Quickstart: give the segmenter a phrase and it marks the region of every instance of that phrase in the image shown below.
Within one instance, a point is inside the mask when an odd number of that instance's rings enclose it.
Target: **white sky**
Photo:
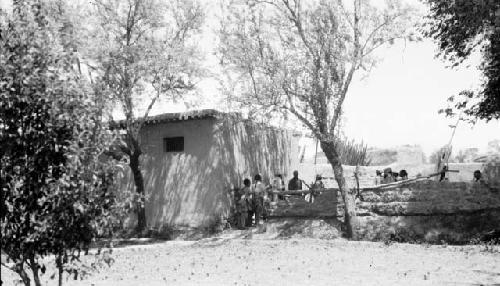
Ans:
[[[447,106],[447,98],[465,89],[477,88],[481,80],[481,74],[477,69],[480,59],[479,53],[457,69],[447,68],[447,63],[435,58],[437,47],[431,40],[425,39],[421,42],[398,43],[393,46],[380,49],[376,55],[382,59],[366,78],[355,78],[346,99],[344,109],[345,113],[344,132],[351,138],[362,140],[372,147],[389,147],[406,144],[420,144],[427,155],[449,142],[452,130],[448,125],[456,123],[456,119],[447,119],[442,114],[438,114],[438,110]],[[493,121],[489,123],[479,122],[473,127],[464,122],[459,123],[453,141],[454,150],[470,147],[476,147],[485,150],[488,142],[494,139],[500,139],[500,121]],[[221,96],[213,81],[207,80],[201,86],[203,97],[202,108],[220,108]],[[205,34],[203,42],[209,58],[207,68],[217,68],[216,60],[211,52],[214,37],[210,32]],[[408,0],[418,6],[422,4],[416,0]],[[214,21],[209,14],[209,26],[213,25]]]
[[[417,43],[397,44],[389,48],[379,50],[378,55],[382,60],[365,79],[355,78],[345,102],[345,132],[347,136],[363,141],[372,147],[389,147],[406,144],[420,144],[427,154],[446,144],[451,137],[451,128],[447,125],[455,123],[455,119],[449,120],[436,112],[441,108],[446,107],[446,99],[464,89],[479,87],[480,73],[476,68],[480,60],[479,55],[469,61],[470,67],[463,65],[456,69],[445,68],[447,64],[435,58],[437,46],[428,39]],[[481,121],[472,127],[463,122],[459,124],[453,142],[454,150],[469,147],[477,147],[484,150],[489,140],[500,139],[500,121],[493,121],[487,124]],[[199,85],[198,108],[219,108],[224,100],[217,88],[217,81],[208,78]],[[200,43],[207,56],[206,69],[211,70],[217,69],[217,61],[213,53],[215,37],[213,33],[214,15],[212,10],[218,5],[214,5],[208,12],[207,27]],[[174,104],[160,101],[151,114],[186,110],[186,105],[182,103]],[[10,1],[0,0],[0,8],[7,8]]]
[[[447,68],[445,63],[434,57],[436,50],[436,45],[428,39],[422,42],[401,44],[381,50],[379,54],[383,59],[365,80],[356,79],[345,102],[345,110],[346,122],[345,131],[347,135],[353,138],[362,139],[371,146],[386,147],[405,144],[418,144],[422,146],[427,154],[449,142],[452,130],[448,125],[456,123],[456,119],[451,120],[436,112],[441,108],[446,107],[448,97],[455,94],[464,89],[477,87],[480,82],[480,73],[476,68],[480,60],[479,55],[469,61],[470,67],[464,65],[457,69]],[[471,146],[482,149],[486,148],[487,142],[494,139],[500,138],[500,121],[493,121],[487,124],[481,121],[473,127],[463,122],[459,123],[453,142],[455,150]]]

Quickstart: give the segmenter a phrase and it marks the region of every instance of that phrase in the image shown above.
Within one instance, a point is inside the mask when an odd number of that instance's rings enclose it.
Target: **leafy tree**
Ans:
[[[475,50],[480,49],[483,57],[480,67],[483,73],[484,80],[480,91],[476,92],[468,90],[460,92],[458,96],[450,97],[451,106],[440,111],[451,117],[456,114],[458,109],[466,114],[471,122],[479,119],[487,121],[500,118],[500,70],[500,2],[496,0],[483,0],[479,1],[461,0],[450,1],[446,0],[424,0],[430,7],[429,21],[424,33],[438,42],[441,56],[451,62],[453,66],[457,66],[470,56]]]
[[[350,6],[342,1],[307,1],[293,0],[269,1],[247,0],[229,2],[228,10],[225,14],[220,33],[222,61],[230,70],[240,73],[239,82],[243,95],[242,100],[265,113],[292,114],[314,134],[332,167],[345,204],[345,222],[348,236],[355,238],[357,223],[354,195],[346,183],[340,159],[339,146],[336,134],[339,119],[342,115],[343,104],[355,74],[361,70],[367,73],[376,62],[373,52],[381,46],[392,43],[397,39],[412,37],[409,28],[411,9],[403,5],[398,1],[388,1],[388,6],[381,8],[375,7],[367,1],[355,0]]]
[[[91,42],[99,41],[99,45],[87,44],[87,54],[90,66],[95,73],[101,74],[107,87],[111,92],[113,99],[123,111],[125,119],[119,124],[125,131],[120,150],[127,156],[139,199],[136,209],[138,218],[137,231],[140,232],[147,227],[146,215],[144,206],[145,194],[144,180],[140,164],[142,152],[140,131],[154,104],[163,96],[174,98],[180,96],[194,88],[194,80],[199,74],[199,54],[197,50],[194,36],[198,31],[204,18],[204,14],[200,6],[192,0],[180,1],[138,0],[119,1],[115,0],[95,0],[93,14],[97,15],[97,25],[90,28]]]
[[[98,236],[108,235],[114,222],[115,205],[112,185],[114,163],[101,156],[112,142],[113,136],[102,123],[100,109],[93,97],[93,90],[74,68],[75,57],[59,44],[60,38],[55,25],[46,15],[46,6],[37,1],[15,1],[13,14],[0,26],[0,139],[1,234],[2,250],[15,265],[2,264],[19,274],[25,285],[30,285],[31,281],[27,271],[31,270],[34,283],[40,285],[40,276],[45,270],[42,259],[50,255],[55,255],[60,285],[65,264],[79,258],[80,251],[87,249],[92,239]]]

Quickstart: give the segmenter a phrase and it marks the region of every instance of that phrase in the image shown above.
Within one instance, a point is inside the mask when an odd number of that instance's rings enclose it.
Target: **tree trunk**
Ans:
[[[321,147],[333,169],[334,173],[334,176],[340,190],[344,204],[344,221],[346,228],[346,234],[348,238],[358,240],[357,231],[359,223],[356,215],[355,194],[349,188],[346,183],[345,176],[344,178],[343,170],[337,150],[335,149],[335,145],[333,141],[321,141]]]
[[[140,198],[136,205],[136,212],[138,221],[136,231],[139,233],[145,230],[147,226],[146,216],[144,204],[144,192],[145,194],[144,179],[142,173],[140,169],[140,152],[134,152],[130,157],[130,161],[129,165],[131,169],[133,176],[137,194],[139,194]]]
[[[39,274],[39,268],[38,264],[36,264],[34,259],[30,259],[30,264],[29,264],[33,274],[33,278],[36,286],[40,286],[42,285],[40,281]]]
[[[62,254],[59,254],[56,259],[56,266],[58,270],[58,286],[62,286],[63,284],[63,259]]]
[[[29,286],[31,285],[31,281],[28,275],[22,266],[18,265],[16,265],[15,271],[21,278],[25,286]]]
[[[359,164],[357,164],[355,170],[354,176],[356,181],[356,197],[360,198],[361,199],[360,189],[359,176]]]

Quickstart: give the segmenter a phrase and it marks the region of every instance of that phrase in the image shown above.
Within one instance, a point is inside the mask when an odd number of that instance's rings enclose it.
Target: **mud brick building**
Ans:
[[[219,217],[228,213],[231,205],[231,191],[234,187],[241,186],[244,178],[251,178],[257,173],[262,174],[264,183],[268,183],[277,172],[290,177],[298,160],[297,156],[298,144],[291,131],[274,128],[243,119],[237,114],[222,113],[215,110],[201,110],[184,113],[168,113],[149,117],[140,133],[141,144],[144,152],[141,165],[145,181],[146,197],[146,213],[148,226],[159,229],[166,227],[206,227]],[[133,190],[134,184],[128,167],[124,167],[121,176],[121,188]]]

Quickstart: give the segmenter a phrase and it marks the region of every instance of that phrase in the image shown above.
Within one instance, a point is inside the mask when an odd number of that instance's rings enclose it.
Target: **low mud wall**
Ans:
[[[269,212],[271,218],[281,218],[285,217],[290,218],[337,218],[337,190],[329,189],[316,196],[312,203],[308,202],[306,196],[291,196],[286,199],[288,200],[280,200],[276,203],[271,204],[271,208]]]
[[[357,201],[356,209],[360,224],[359,232],[361,240],[393,240],[406,242],[453,243],[467,243],[485,233],[500,228],[500,189],[492,188],[483,183],[451,182],[439,182],[428,180],[397,188],[382,190],[370,190],[362,191]],[[312,204],[306,201],[305,197],[297,196],[289,197],[288,201],[280,200],[270,211],[270,217],[279,219],[296,218],[314,219],[319,218],[337,218],[341,220],[344,212],[342,200],[337,191],[331,189],[317,196]]]
[[[385,240],[390,239],[402,241],[418,241],[436,243],[443,241],[451,243],[466,243],[484,233],[496,229],[500,229],[500,191],[489,187],[481,183],[449,182],[442,182],[426,181],[416,183],[409,186],[387,190],[363,191],[357,205],[357,212],[361,223],[359,232],[363,240]]]

